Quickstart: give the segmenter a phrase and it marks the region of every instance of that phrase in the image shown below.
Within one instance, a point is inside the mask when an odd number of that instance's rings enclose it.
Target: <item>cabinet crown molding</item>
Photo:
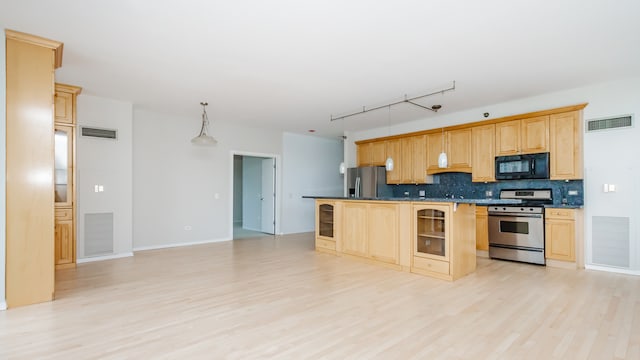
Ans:
[[[355,142],[356,145],[364,144],[372,142],[397,139],[412,136],[423,135],[433,133],[439,133],[443,131],[449,131],[483,125],[493,124],[507,121],[524,119],[573,111],[584,109],[589,103],[582,103],[579,104],[544,110],[521,114],[512,115],[499,118],[467,123],[445,127],[418,131],[409,133],[395,135],[383,137],[361,140]]]
[[[9,29],[5,29],[5,35],[6,39],[11,39],[44,47],[52,49],[54,52],[54,68],[58,68],[62,66],[63,43],[61,42],[33,35]]]
[[[77,86],[59,83],[55,83],[55,85],[56,91],[60,91],[75,94],[73,95],[77,95],[81,94],[82,88]]]

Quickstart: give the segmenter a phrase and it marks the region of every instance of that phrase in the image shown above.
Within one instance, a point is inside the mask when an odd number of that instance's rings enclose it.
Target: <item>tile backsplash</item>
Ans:
[[[480,199],[487,198],[498,199],[500,190],[505,189],[552,189],[553,203],[557,205],[565,204],[570,205],[584,205],[584,199],[583,180],[571,180],[567,181],[557,180],[511,180],[488,183],[475,183],[471,181],[471,174],[465,173],[445,173],[434,175],[434,184],[406,185],[389,185],[394,197],[417,197],[421,196],[420,191],[424,191],[424,197],[431,198],[454,197],[458,198],[462,197],[467,198]]]

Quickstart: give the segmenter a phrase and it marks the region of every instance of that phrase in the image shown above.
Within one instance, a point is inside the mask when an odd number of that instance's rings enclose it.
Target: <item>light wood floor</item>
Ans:
[[[568,270],[481,259],[475,273],[452,283],[314,252],[311,233],[291,236],[250,239],[180,248],[137,252],[134,257],[79,265],[77,269],[58,271],[57,276],[57,298],[54,302],[0,311],[0,359],[242,359],[265,358],[290,359],[554,359],[640,359],[640,278],[601,272]]]

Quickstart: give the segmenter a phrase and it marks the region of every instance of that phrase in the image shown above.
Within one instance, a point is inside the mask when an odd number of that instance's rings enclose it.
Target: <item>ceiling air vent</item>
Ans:
[[[109,139],[117,139],[117,130],[106,129],[87,127],[81,127],[81,135],[84,137],[91,137]]]
[[[632,115],[626,115],[617,117],[600,119],[588,120],[587,125],[586,131],[589,132],[620,128],[631,127],[633,123],[633,119]]]

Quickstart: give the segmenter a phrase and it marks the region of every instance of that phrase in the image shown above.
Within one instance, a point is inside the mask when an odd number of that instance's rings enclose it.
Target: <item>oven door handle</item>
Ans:
[[[520,218],[543,218],[543,215],[541,214],[519,214],[515,215],[507,214],[499,213],[501,214],[493,214],[489,213],[489,216],[498,217]]]

